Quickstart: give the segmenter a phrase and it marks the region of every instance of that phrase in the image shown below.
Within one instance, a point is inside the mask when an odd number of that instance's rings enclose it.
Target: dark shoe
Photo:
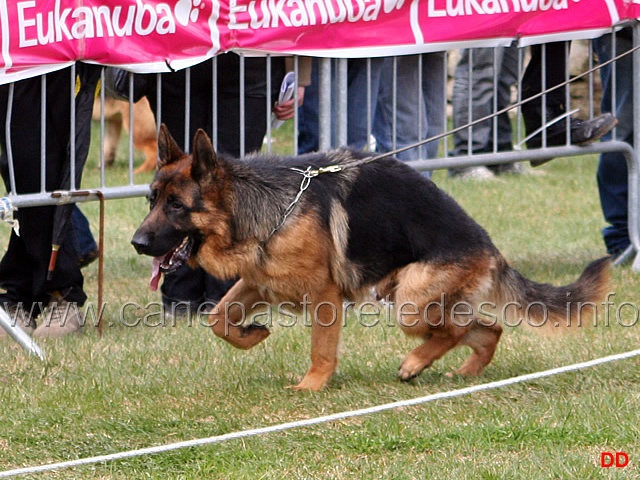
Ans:
[[[599,139],[613,128],[617,123],[617,119],[610,113],[603,113],[597,117],[587,120],[582,120],[574,117],[570,118],[570,143],[576,145],[583,145],[591,143]],[[566,145],[566,119],[562,118],[551,124],[546,127],[546,146],[557,146]],[[523,116],[527,135],[530,135],[542,126],[540,110],[525,108],[523,106]],[[546,114],[546,123],[552,122],[565,113],[564,108],[560,107],[548,108]],[[532,149],[542,147],[542,131],[526,141],[527,147]]]
[[[618,123],[616,117],[611,113],[604,113],[590,120],[581,120],[576,118],[572,118],[570,123],[571,129],[571,143],[577,145],[585,145],[596,141],[612,130],[616,125]]]
[[[570,143],[574,145],[585,145],[597,141],[614,127],[617,123],[617,119],[610,113],[605,113],[592,119],[584,120],[572,117],[570,121]],[[567,144],[566,126],[566,119],[561,119],[546,128],[546,146],[561,146]],[[523,116],[527,133],[529,135],[541,127],[541,115],[534,110],[523,109]],[[542,131],[526,141],[528,149],[542,148]],[[563,108],[547,109],[546,122],[551,121],[564,113]],[[530,161],[532,166],[540,166],[552,159]]]

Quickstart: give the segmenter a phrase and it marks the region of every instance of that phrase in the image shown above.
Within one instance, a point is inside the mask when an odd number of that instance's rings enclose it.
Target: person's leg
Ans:
[[[387,152],[414,144],[427,137],[428,125],[420,75],[421,61],[419,55],[402,56],[386,58],[381,74],[378,97],[374,119],[374,135],[378,152]],[[417,147],[397,153],[395,157],[404,161],[420,159],[421,148]],[[395,72],[395,93],[394,90],[394,68]]]
[[[229,53],[217,57],[217,85],[214,91],[212,61],[208,61],[191,68],[190,77],[190,135],[187,140],[191,139],[197,128],[204,128],[212,138],[213,116],[217,114],[217,149],[238,158],[241,153],[241,130],[244,134],[244,153],[256,152],[261,149],[266,129],[268,114],[267,102],[266,58],[244,58],[244,79],[240,76],[240,56]],[[235,281],[226,281],[213,277],[200,268],[194,269],[183,266],[164,279],[161,289],[164,303],[169,313],[176,314],[186,313],[187,305],[193,314],[202,302],[217,302]],[[173,134],[174,130],[178,133],[174,137],[183,150],[184,132],[185,76],[184,71],[163,76],[162,93],[162,120]],[[272,99],[275,95],[284,74],[284,62],[280,59],[272,59]],[[240,111],[240,84],[244,80],[244,119]],[[212,112],[213,92],[217,92],[217,112]],[[150,99],[153,111],[157,112],[157,106]]]
[[[158,75],[149,75],[149,79],[147,83],[147,96],[152,111],[157,124],[166,124],[172,136],[184,151],[187,144],[191,144],[189,134],[185,135],[185,94],[187,69],[159,75],[159,86],[158,84]]]
[[[515,43],[507,47],[503,47],[502,52],[501,61],[498,68],[497,89],[497,110],[503,110],[511,104],[511,88],[516,84],[518,77],[518,49]],[[513,150],[513,131],[511,118],[508,111],[499,115],[497,121],[497,130],[492,133],[492,147],[491,151],[495,151],[499,152]],[[520,174],[525,171],[521,163],[516,162],[511,164],[489,165],[491,171],[497,174]]]
[[[72,301],[83,303],[86,299],[82,287],[83,280],[72,245],[63,241],[52,280],[47,281],[46,277],[51,249],[54,207],[34,207],[21,209],[16,213],[21,225],[21,237],[12,237],[11,241],[23,242],[31,262],[32,294],[40,298],[54,291],[65,291],[73,287]],[[11,139],[17,193],[31,193],[40,191],[41,185],[40,172],[40,95],[41,81],[39,77],[15,83],[11,128]],[[70,128],[70,99],[68,94],[70,82],[70,68],[47,75],[46,112],[46,190],[60,189],[61,177],[66,162]],[[0,102],[0,141],[3,153],[3,177],[9,190],[8,167],[6,153],[5,127],[8,86],[3,86]],[[24,262],[24,258],[18,258],[18,262]],[[8,250],[5,256],[12,256]]]
[[[74,205],[71,219],[73,228],[70,231],[70,236],[81,268],[91,263],[97,259],[98,255],[98,247],[91,231],[89,222],[87,218],[77,205]]]
[[[15,212],[20,225],[20,237],[12,231],[7,250],[0,263],[0,284],[5,291],[0,296],[0,302],[15,303],[22,302],[27,309],[41,301],[44,306],[53,298],[83,305],[87,297],[83,290],[83,278],[72,243],[64,240],[59,251],[56,266],[51,279],[46,279],[52,245],[53,224],[56,207],[28,207]],[[16,193],[33,193],[41,190],[40,166],[41,150],[40,141],[41,77],[15,82],[10,130],[15,180]],[[62,171],[66,162],[70,128],[70,68],[46,75],[46,147],[45,189],[52,190],[60,188]],[[11,187],[8,172],[8,159],[6,131],[9,85],[2,85],[0,89],[0,140],[2,176],[8,191]],[[40,311],[39,307],[34,310],[34,318]],[[67,228],[72,228],[70,221]]]
[[[515,43],[501,49],[501,61],[499,65],[497,92],[497,109],[502,110],[508,107],[511,103],[511,90],[518,80],[518,49]],[[513,134],[511,119],[508,112],[500,115],[498,119],[498,127],[497,136],[498,151],[502,151],[512,148]]]
[[[218,139],[218,150],[237,158],[241,157],[241,130],[243,131],[245,146],[244,152],[248,153],[261,150],[264,134],[266,130],[266,113],[265,98],[245,98],[245,108],[244,127],[240,124],[244,123],[241,117],[239,94],[218,90],[218,106],[219,110],[217,131]],[[254,110],[250,110],[250,106],[253,105]],[[246,117],[249,110],[251,115]]]
[[[453,118],[453,127],[457,128],[479,118],[487,117],[493,113],[494,91],[494,72],[498,70],[495,64],[499,59],[495,57],[494,48],[475,48],[473,49],[464,49],[455,70],[452,96]],[[484,152],[491,148],[492,136],[492,120],[486,120],[467,129],[460,130],[454,134],[454,155],[466,155],[472,152]],[[496,52],[503,50],[499,46]],[[469,116],[470,104],[472,116]]]
[[[567,65],[567,56],[564,42],[554,42],[543,45],[535,45],[531,47],[531,58],[522,80],[522,96],[523,100],[542,92],[543,87],[547,89],[554,87],[564,82]],[[542,97],[523,103],[522,110],[525,127],[528,136],[539,129],[543,124],[565,114],[568,108],[565,102],[565,88],[558,88]],[[611,113],[607,112],[593,119],[583,120],[572,116],[568,121],[569,141],[573,144],[581,145],[590,143],[599,139],[614,127],[616,123],[615,117]],[[564,145],[567,143],[567,120],[563,119],[546,127],[546,134],[539,133],[528,139],[526,143],[529,148]],[[532,165],[537,166],[547,161],[532,162]]]
[[[446,61],[447,57],[444,52],[436,52],[422,55],[423,59],[422,64],[422,89],[427,119],[427,137],[432,138],[441,134],[445,131],[447,118],[446,113],[446,104],[447,92],[446,88],[447,76],[447,66]],[[426,145],[426,154],[427,158],[438,158],[440,141],[432,141]]]
[[[427,138],[433,138],[439,136],[445,131],[447,119],[446,109],[447,89],[447,55],[443,52],[436,52],[422,55],[422,90],[427,121]],[[426,151],[426,157],[430,159],[437,158],[439,154],[440,140],[435,140],[428,143],[423,147],[423,151]],[[431,178],[431,172],[424,172],[424,175]]]
[[[14,215],[19,222],[22,235],[18,236],[12,229],[10,236],[8,247],[0,263],[0,286],[6,291],[0,295],[0,302],[7,302],[10,306],[22,301],[29,310],[36,301],[47,302],[40,285],[39,292],[34,291],[36,285],[35,276],[41,277],[37,283],[42,284],[46,276],[51,245],[53,207],[33,207],[18,210]],[[12,111],[10,141],[12,149],[17,193],[37,192],[40,188],[40,142],[39,138],[40,116],[40,78],[23,80],[14,84],[13,104],[9,104],[9,85],[0,85],[0,156],[2,175],[6,190],[11,190],[9,171],[8,144],[6,135],[7,113],[10,107]],[[25,104],[30,104],[29,108],[20,108]],[[47,266],[43,267],[46,258]]]
[[[484,48],[464,49],[455,70],[452,98],[453,114],[453,127],[457,128],[467,124],[477,119],[487,117],[493,113],[494,101],[494,79],[499,66],[502,55],[502,48]],[[493,143],[493,120],[489,119],[465,129],[459,131],[454,134],[454,155],[460,156],[491,151]],[[493,173],[485,166],[453,168],[449,169],[449,174],[463,178],[488,179],[493,177]],[[468,114],[471,107],[471,116]]]
[[[156,77],[152,76],[148,86],[148,98],[156,120],[165,124],[181,149],[189,151],[195,130],[203,127],[211,137],[212,126],[211,115],[213,86],[212,81],[212,61],[208,61],[192,67],[189,72],[185,70],[161,75],[161,86],[160,105],[158,101]],[[206,300],[206,273],[200,268],[193,269],[184,264],[171,274],[164,276],[161,287],[162,299],[166,314],[175,315],[183,315],[196,312],[200,304]],[[190,111],[188,131],[185,136],[186,78],[190,78]]]
[[[298,154],[302,154],[319,150],[319,77],[318,72],[319,64],[316,58],[312,60],[311,83],[305,88],[304,101],[302,105],[298,108],[298,119],[299,123],[298,130]]]
[[[522,81],[522,97],[527,98],[542,92],[545,89],[549,89],[558,85],[564,81],[565,71],[567,64],[567,58],[565,46],[565,42],[552,42],[552,43],[533,45],[530,47],[531,56],[530,60],[525,70]],[[564,89],[560,88],[546,94],[546,105],[564,105]],[[525,104],[529,107],[540,109],[542,104],[542,99],[536,99]]]
[[[628,179],[627,164],[623,154],[618,152],[601,154],[598,166],[597,177],[601,206],[605,220],[609,225],[603,229],[603,237],[608,254],[620,254],[630,245],[628,230]],[[614,85],[613,71],[615,67],[615,113],[619,120],[615,133],[617,139],[633,144],[633,91],[632,87],[633,71],[633,64],[631,56],[627,55],[618,60],[614,64],[606,65],[601,68],[602,91],[603,91],[601,111],[612,111],[613,107],[612,89]],[[606,35],[594,40],[594,47],[601,63],[612,59],[612,35]],[[632,49],[632,39],[626,35],[631,31],[628,29],[615,37],[616,49],[618,54]],[[603,137],[607,139],[612,138],[612,132]]]
[[[249,57],[244,59],[245,65],[245,77],[244,124],[240,114],[240,106],[239,87],[240,77],[231,72],[239,72],[239,58],[236,54],[231,57],[225,57],[225,63],[221,65],[225,72],[229,72],[219,83],[218,96],[219,112],[225,112],[224,116],[218,115],[218,129],[219,149],[237,157],[240,153],[240,146],[241,142],[240,131],[244,130],[244,151],[248,154],[260,151],[262,147],[267,128],[267,123],[270,119],[271,109],[267,104],[267,60],[263,58]],[[217,303],[235,283],[239,279],[222,280],[205,273],[205,300],[210,303]],[[284,59],[280,57],[271,58],[271,94],[272,102],[276,101],[279,88],[285,74]]]
[[[368,130],[368,122],[371,121],[372,127],[376,112],[377,100],[380,82],[380,75],[385,58],[373,58],[369,59],[348,59],[348,84],[347,143],[353,148],[364,149],[369,145]],[[369,100],[367,91],[371,94]]]
[[[226,54],[219,57],[218,68],[218,149],[239,158],[241,152],[241,131],[244,136],[244,150],[246,154],[261,150],[271,112],[271,108],[267,106],[267,59],[258,57],[244,57],[244,78],[239,77],[241,58],[235,54]],[[277,92],[284,76],[284,59],[280,57],[271,58],[271,92],[272,104],[277,98]],[[240,97],[241,92],[240,85],[244,80],[244,115],[242,115]]]

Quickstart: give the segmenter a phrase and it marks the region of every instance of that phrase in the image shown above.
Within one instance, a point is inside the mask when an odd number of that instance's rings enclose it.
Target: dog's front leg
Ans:
[[[225,340],[237,348],[248,349],[256,345],[268,337],[270,333],[266,326],[254,324],[244,325],[245,320],[254,313],[257,307],[268,308],[263,296],[254,288],[247,285],[241,278],[227,293],[211,313],[212,319],[210,323],[213,331],[217,336]]]
[[[331,285],[323,294],[311,299],[310,312],[312,324],[311,366],[299,384],[289,388],[296,390],[306,390],[319,391],[325,387],[336,370],[338,361],[338,348],[342,324],[342,298],[336,285]]]

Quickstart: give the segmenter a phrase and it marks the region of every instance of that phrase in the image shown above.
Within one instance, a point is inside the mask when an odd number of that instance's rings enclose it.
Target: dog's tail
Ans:
[[[502,308],[503,321],[508,325],[527,325],[545,334],[554,334],[578,327],[592,325],[608,292],[610,268],[610,257],[604,257],[589,264],[575,283],[558,287],[529,280],[504,262],[497,270],[496,293]]]

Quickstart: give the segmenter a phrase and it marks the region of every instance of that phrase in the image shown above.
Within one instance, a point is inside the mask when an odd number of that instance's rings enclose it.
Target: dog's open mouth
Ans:
[[[150,281],[150,287],[153,291],[157,290],[161,275],[173,272],[187,261],[192,253],[193,243],[189,236],[186,236],[179,245],[164,255],[158,257],[154,257],[152,263],[152,271]]]

